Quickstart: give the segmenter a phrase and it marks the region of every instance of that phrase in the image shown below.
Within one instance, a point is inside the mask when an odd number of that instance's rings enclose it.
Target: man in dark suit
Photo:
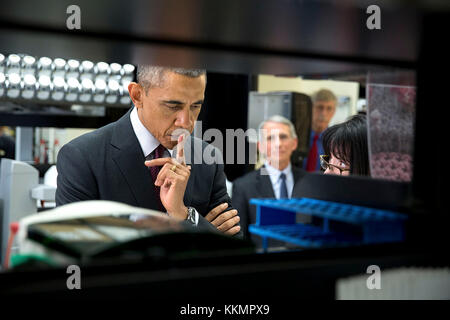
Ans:
[[[251,198],[291,198],[294,187],[303,177],[307,173],[302,169],[298,168],[291,165],[291,156],[293,152],[297,147],[297,137],[295,129],[291,121],[281,116],[273,116],[260,124],[259,128],[258,151],[266,158],[263,167],[247,174],[237,179],[233,183],[232,200],[233,207],[236,208],[241,219],[240,223],[244,233],[244,238],[251,239],[259,246],[261,245],[261,239],[257,236],[250,236],[247,225],[256,223],[256,206],[248,204]],[[283,244],[277,241],[270,241],[269,246],[276,246]]]
[[[98,199],[116,201],[140,207],[163,211],[175,219],[186,220],[195,225],[217,229],[229,235],[236,235],[240,232],[239,218],[235,209],[231,208],[231,201],[226,190],[225,177],[220,152],[215,148],[211,154],[217,161],[211,164],[203,163],[203,151],[207,144],[200,140],[183,134],[192,132],[203,102],[206,83],[206,73],[202,70],[191,70],[146,66],[138,67],[138,83],[133,82],[129,84],[128,88],[134,107],[119,120],[106,126],[73,140],[64,146],[58,154],[57,167],[58,172],[56,198],[56,204],[61,205],[77,201]]]
[[[303,163],[303,168],[308,172],[316,172],[320,171],[320,155],[324,154],[322,136],[325,129],[327,129],[330,122],[336,112],[337,98],[332,91],[325,89],[321,89],[312,96],[313,103],[311,129],[309,145],[309,152]]]

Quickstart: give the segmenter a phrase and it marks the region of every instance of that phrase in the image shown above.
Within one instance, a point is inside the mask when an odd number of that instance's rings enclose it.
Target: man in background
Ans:
[[[259,134],[258,149],[265,159],[264,165],[259,169],[249,173],[237,179],[233,182],[232,201],[233,207],[238,210],[242,230],[246,239],[250,239],[259,247],[262,245],[261,238],[257,236],[249,236],[248,225],[256,223],[256,206],[248,204],[251,198],[291,198],[294,185],[299,182],[305,174],[305,171],[291,165],[291,156],[293,152],[297,147],[298,141],[295,128],[291,121],[284,117],[276,115],[262,122],[259,127]],[[283,245],[283,243],[271,239],[268,246],[273,247]]]
[[[312,96],[313,105],[312,112],[312,127],[309,146],[310,146],[309,152],[303,163],[303,168],[309,172],[320,171],[320,161],[319,156],[324,153],[322,141],[322,134],[328,127],[331,120],[335,114],[336,111],[337,99],[333,92],[327,89],[321,89]]]

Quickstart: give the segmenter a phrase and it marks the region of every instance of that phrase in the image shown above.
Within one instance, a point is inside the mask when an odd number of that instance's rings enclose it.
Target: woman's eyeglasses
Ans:
[[[332,171],[336,171],[333,169],[337,169],[338,170],[340,175],[345,171],[350,171],[350,169],[342,168],[338,166],[328,163],[329,157],[328,155],[320,155],[320,163],[321,167],[325,172],[328,168],[329,169]]]

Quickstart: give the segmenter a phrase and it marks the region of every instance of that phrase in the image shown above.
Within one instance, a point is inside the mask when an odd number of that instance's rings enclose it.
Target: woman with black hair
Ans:
[[[364,114],[359,114],[349,118],[346,122],[329,127],[323,132],[323,144],[325,155],[320,156],[321,166],[325,174],[334,174],[346,176],[351,175],[357,175],[370,176],[366,117]]]

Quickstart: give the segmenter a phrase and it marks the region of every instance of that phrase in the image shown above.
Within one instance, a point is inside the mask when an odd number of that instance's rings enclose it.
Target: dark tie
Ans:
[[[280,192],[280,198],[288,198],[288,195],[286,181],[286,177],[285,173],[281,173],[280,177],[281,181]]]
[[[318,156],[318,152],[317,141],[319,137],[319,135],[317,134],[315,134],[312,145],[309,152],[308,157],[306,168],[306,171],[311,172],[315,171],[316,169]]]
[[[155,150],[146,157],[146,160],[151,160],[161,158],[166,156],[168,152],[166,148],[160,144]],[[166,211],[161,201],[160,196],[160,187],[158,186],[154,186],[155,188],[155,194],[156,198],[159,208],[160,211]],[[161,169],[161,166],[154,166],[149,168],[152,178],[153,183],[156,181],[158,174]]]

